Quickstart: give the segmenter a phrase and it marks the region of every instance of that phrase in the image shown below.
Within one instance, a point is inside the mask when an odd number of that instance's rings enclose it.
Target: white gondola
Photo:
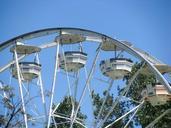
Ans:
[[[33,79],[37,78],[39,75],[41,71],[41,65],[34,62],[20,62],[19,65],[21,73],[21,77],[23,81],[31,81]],[[12,70],[12,75],[14,78],[18,78],[17,73],[17,69],[15,64],[14,64],[11,66]]]
[[[19,62],[20,71],[22,80],[25,81],[31,81],[33,79],[37,78],[39,75],[41,71],[41,65],[35,62]],[[36,46],[32,46],[23,44],[24,43],[17,42],[15,46],[11,47],[10,51],[14,53],[15,49],[16,51],[16,53],[21,55],[24,54],[30,54],[40,52],[41,48],[40,48]],[[14,65],[11,65],[12,71],[12,76],[17,79],[18,79],[17,70],[16,64],[12,64]]]
[[[76,51],[67,51],[69,52],[65,52],[64,55],[60,54],[59,57],[59,67],[64,70],[70,72],[75,72],[79,70],[84,67],[85,63],[86,65],[87,58],[87,54],[82,52]]]
[[[113,79],[120,79],[122,78],[130,72],[131,72],[132,66],[133,66],[133,62],[129,59],[123,58],[112,58],[108,60],[104,60],[102,62],[101,60],[100,67],[102,74]]]
[[[152,87],[152,85],[147,85],[147,88],[143,90],[141,94],[142,96],[145,100],[150,102],[152,106],[162,105],[168,103],[166,102],[171,101],[171,94],[168,93],[164,86],[165,85],[155,85],[155,87]]]

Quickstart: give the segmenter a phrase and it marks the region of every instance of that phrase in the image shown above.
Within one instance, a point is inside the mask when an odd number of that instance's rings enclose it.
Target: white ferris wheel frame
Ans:
[[[85,125],[80,122],[77,118],[77,114],[78,112],[87,88],[89,88],[89,84],[92,77],[92,73],[93,73],[96,62],[97,59],[103,42],[103,38],[104,38],[111,41],[109,42],[112,43],[125,51],[141,60],[143,64],[147,64],[147,65],[159,81],[160,83],[164,85],[164,86],[170,94],[171,92],[171,87],[168,82],[160,72],[154,65],[156,63],[161,63],[161,62],[154,58],[152,58],[152,62],[149,58],[149,56],[144,55],[131,45],[127,45],[127,44],[121,41],[112,38],[103,34],[88,30],[77,28],[47,28],[49,29],[44,29],[24,34],[16,37],[0,44],[0,52],[9,47],[10,46],[14,45],[18,42],[23,42],[23,41],[35,38],[49,35],[57,33],[58,34],[78,34],[84,36],[86,40],[85,41],[97,42],[100,43],[95,57],[89,74],[87,74],[86,83],[83,90],[82,94],[78,103],[78,106],[75,111],[70,118],[68,117],[57,115],[54,114],[54,111],[52,111],[52,107],[54,92],[56,82],[56,78],[58,65],[58,60],[59,46],[60,42],[52,42],[38,46],[39,48],[44,49],[52,47],[56,47],[56,57],[54,71],[52,86],[51,91],[52,95],[51,96],[49,110],[47,115],[47,112],[46,107],[44,107],[46,119],[47,127],[49,128],[51,120],[51,117],[56,117],[63,118],[69,120],[70,120],[70,128],[74,127],[73,126],[73,123],[77,123],[83,126],[83,127],[87,127]],[[0,73],[1,73],[7,69],[13,64],[16,64],[17,70],[18,80],[22,102],[23,111],[25,112],[25,108],[22,90],[22,85],[20,72],[18,62],[28,55],[17,56],[16,50],[14,50],[15,58],[15,59],[4,66],[0,67]],[[104,124],[108,117],[119,101],[122,96],[126,96],[127,93],[132,83],[141,70],[142,66],[134,75],[123,92],[115,101],[112,107],[111,111],[109,111],[104,119],[100,124],[95,126],[96,127],[100,127]],[[144,102],[143,100],[139,105],[134,108],[124,115],[107,126],[105,127],[107,128],[112,125],[119,120],[124,117],[131,112],[135,110],[135,111],[133,115],[125,126],[126,127],[129,123],[138,110],[142,105]],[[39,81],[41,92],[42,101],[45,106],[45,101],[43,92],[43,88],[41,75],[40,74]],[[27,120],[28,121],[26,114],[25,114],[24,115],[24,119],[26,128],[28,128]],[[105,101],[104,101],[101,108],[97,118],[98,121],[105,102]],[[112,84],[112,81],[110,86],[109,87],[109,91]],[[57,127],[56,123],[54,127]]]

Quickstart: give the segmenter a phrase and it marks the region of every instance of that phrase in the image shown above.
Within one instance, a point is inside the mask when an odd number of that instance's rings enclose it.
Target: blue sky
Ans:
[[[0,43],[18,35],[36,30],[41,29],[52,27],[74,27],[87,29],[103,33],[110,36],[120,40],[126,40],[132,42],[136,47],[140,48],[156,57],[167,64],[171,65],[171,12],[171,0],[69,0],[15,0],[0,0]],[[3,55],[1,55],[0,67],[1,66],[3,58],[6,58],[5,54]]]
[[[0,18],[1,16],[0,25],[1,30],[0,33],[0,42],[7,40],[15,36],[28,32],[39,29],[51,27],[78,27],[92,30],[103,33],[122,40],[127,40],[131,42],[136,46],[148,52],[162,60],[168,64],[171,64],[170,57],[170,49],[171,35],[170,37],[171,29],[171,0],[72,0],[68,1],[64,0],[0,0]]]

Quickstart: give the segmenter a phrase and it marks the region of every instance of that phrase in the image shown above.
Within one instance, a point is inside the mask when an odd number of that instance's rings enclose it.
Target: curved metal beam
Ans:
[[[60,28],[49,28],[35,31],[24,34],[16,37],[4,42],[5,43],[0,44],[0,51],[1,51],[6,48],[10,46],[11,45],[15,44],[16,41],[21,41],[30,39],[43,36],[46,35],[54,34],[55,33],[59,33],[62,29],[62,32],[66,33],[75,34],[81,34],[88,37],[87,40],[95,41],[98,42],[102,41],[102,37],[104,37],[119,47],[123,49],[129,53],[146,62],[148,66],[151,70],[156,76],[159,81],[163,84],[170,94],[171,92],[171,87],[167,81],[163,76],[149,60],[143,56],[138,52],[134,49],[126,44],[122,42],[105,35],[100,33],[88,30],[77,28],[71,28],[64,27]]]
[[[72,31],[72,33],[75,32],[78,34],[79,33],[80,35],[80,33],[84,35],[90,35],[92,34],[94,36],[102,36],[107,37],[106,35],[102,34],[101,34],[97,32],[92,31],[78,28],[62,27],[60,28],[50,28],[38,30],[23,34],[13,38],[4,42],[0,44],[0,51],[1,51],[6,48],[10,46],[11,45],[15,44],[16,41],[22,41],[31,39],[39,37],[46,35],[54,34],[55,33],[59,33],[61,30],[67,32],[71,33]]]

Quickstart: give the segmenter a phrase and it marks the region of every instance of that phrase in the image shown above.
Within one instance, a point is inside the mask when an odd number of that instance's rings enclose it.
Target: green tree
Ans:
[[[64,96],[64,99],[60,104],[54,114],[60,115],[61,116],[70,118],[72,110],[72,104],[73,102],[76,109],[78,105],[78,102],[76,101],[71,97],[66,96],[65,98]],[[54,121],[53,119],[53,122],[51,124],[51,128],[54,128],[55,126],[55,121],[56,123],[57,125],[58,123],[57,127],[58,125],[58,128],[69,128],[70,126],[70,120],[62,118],[57,117],[56,116]],[[83,125],[86,118],[87,118],[85,114],[84,116],[83,112],[82,114],[80,108],[77,115],[77,118],[81,119],[78,121],[81,122]],[[73,124],[73,128],[83,128],[83,126],[79,125],[81,124],[75,123]],[[56,105],[53,105],[53,107],[54,109]]]
[[[107,91],[105,91],[103,92],[103,96],[100,96],[97,92],[96,94],[93,90],[92,94],[93,100],[93,104],[95,108],[94,113],[95,119],[97,119],[98,117],[99,112],[103,103],[105,99],[106,98],[106,102],[105,103],[102,111],[100,116],[98,122],[96,122],[96,125],[103,120],[104,120],[104,119],[109,111],[111,110],[112,106],[114,103],[115,102],[113,94],[109,94],[107,95]],[[114,110],[113,110],[108,118],[105,122],[103,126],[104,127],[111,123],[116,119],[122,116],[123,113],[125,113],[126,109],[123,105],[123,101],[121,102],[119,102],[116,106]],[[119,121],[112,125],[111,128],[121,128],[124,124],[125,120],[119,120]],[[106,97],[107,96],[107,99]]]
[[[171,108],[171,102],[169,102],[163,105],[157,106],[152,106],[149,102],[145,102],[142,107],[138,112],[137,114],[130,123],[129,126],[131,128],[135,126],[136,125],[140,125],[144,128],[164,112],[170,108]],[[157,83],[157,81],[154,75],[153,74],[149,74],[139,73],[139,74],[136,78],[136,79],[132,84],[127,95],[127,97],[129,97],[134,100],[139,101],[143,98],[141,95],[142,90],[145,89],[147,84],[152,84],[150,85],[155,86]],[[104,125],[105,126],[111,123],[116,119],[126,113],[130,108],[130,106],[137,106],[138,104],[132,101],[128,100],[121,100],[112,112],[108,118]],[[107,94],[106,91],[103,93],[103,96],[100,96],[100,94],[92,92],[94,107],[95,105],[95,109],[94,114],[96,119],[106,95]],[[171,120],[171,115],[166,115],[159,121],[155,124],[154,128],[170,128],[171,124],[170,118]],[[107,98],[107,102],[105,103],[104,108],[100,117],[100,120],[103,120],[106,115],[106,113],[110,110],[114,100],[113,94],[109,94]],[[138,70],[142,65],[142,63],[136,63],[133,67],[131,73],[130,73],[126,76],[125,76],[123,80],[128,84],[128,82]],[[128,117],[119,121],[112,126],[110,127],[113,128],[119,128],[123,127],[128,120],[129,115]],[[118,94],[121,94],[124,89],[125,88],[120,89],[119,87],[118,90]]]
[[[135,123],[138,125],[140,124],[143,128],[147,126],[149,124],[164,112],[168,109],[171,108],[171,102],[169,102],[163,105],[153,106],[148,102],[145,102],[145,103],[139,111],[137,115],[134,119]],[[141,95],[140,95],[143,89],[146,88],[146,85],[150,84],[153,86],[155,86],[157,84],[157,80],[153,74],[148,74],[150,73],[144,74],[146,73],[140,73],[136,78],[136,82],[135,82],[132,84],[130,89],[128,93],[128,97],[130,97],[135,100],[139,101],[142,99]],[[171,124],[171,121],[169,121],[169,115],[167,115],[164,117],[159,121],[155,124],[154,128],[170,128]],[[127,84],[129,79],[130,80],[135,73],[142,65],[142,63],[138,63],[133,66],[132,71],[129,75],[130,76],[125,77]],[[135,105],[134,101],[133,103],[132,101],[132,105]],[[123,104],[123,106],[128,106],[125,104]],[[171,115],[170,116],[171,118]]]
[[[23,111],[22,107],[21,100],[17,99],[16,97],[18,97],[14,94],[14,90],[11,86],[7,85],[0,81],[0,93],[1,97],[0,98],[1,102],[0,103],[0,107],[5,108],[6,110],[6,114],[4,111],[0,111],[0,127],[7,128],[18,127],[22,127],[24,124],[24,122],[22,118],[20,117],[23,117]],[[28,113],[27,116],[29,118],[31,117]],[[27,104],[31,101],[27,101],[26,104]]]

